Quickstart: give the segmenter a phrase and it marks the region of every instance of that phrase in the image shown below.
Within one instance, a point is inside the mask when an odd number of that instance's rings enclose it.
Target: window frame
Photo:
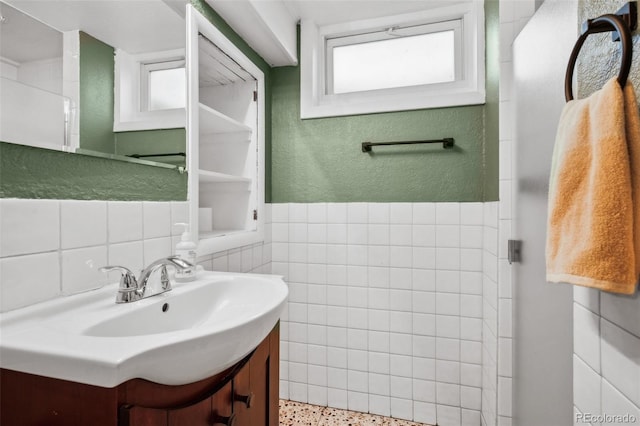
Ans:
[[[185,50],[181,49],[135,54],[130,54],[117,48],[115,57],[114,106],[114,132],[163,129],[184,128],[186,124],[186,108],[181,108],[147,111],[148,82],[146,74],[157,64],[161,65],[179,62],[185,63]]]
[[[482,104],[485,102],[485,62],[484,1],[472,0],[465,3],[413,13],[329,25],[319,26],[309,19],[301,22],[301,119],[420,109]],[[336,44],[330,40],[342,39],[346,41],[367,38],[366,34],[380,33],[394,27],[401,29],[415,27],[445,28],[448,22],[460,22],[460,30],[456,31],[460,44],[456,52],[456,81],[392,88],[335,94],[330,93],[331,86],[329,82],[331,54],[327,51]]]

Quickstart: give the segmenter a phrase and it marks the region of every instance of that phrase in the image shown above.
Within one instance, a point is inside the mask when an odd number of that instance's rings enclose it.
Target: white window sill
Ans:
[[[135,131],[150,130],[165,129],[182,128],[186,127],[186,112],[184,108],[140,113],[136,117],[132,117],[126,121],[121,121],[115,120],[113,130],[115,132]]]
[[[323,100],[315,103],[303,100],[301,104],[301,118],[305,119],[387,112],[449,107],[484,104],[486,100],[485,90],[474,90],[450,90],[445,93],[437,93],[433,90],[414,88],[409,88],[414,92],[409,94],[398,93],[394,94],[377,93],[373,91],[365,94],[360,92],[357,96],[350,97],[342,95],[325,96]]]

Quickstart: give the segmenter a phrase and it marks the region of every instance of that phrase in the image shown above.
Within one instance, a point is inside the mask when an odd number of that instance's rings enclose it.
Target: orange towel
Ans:
[[[568,102],[562,112],[553,155],[549,195],[549,210],[547,236],[547,280],[553,282],[565,282],[623,294],[634,294],[640,273],[640,119],[634,91],[630,81],[626,84],[624,94],[614,77],[602,89],[585,99]]]

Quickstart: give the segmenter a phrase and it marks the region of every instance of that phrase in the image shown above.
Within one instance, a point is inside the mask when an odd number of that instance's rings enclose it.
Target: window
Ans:
[[[327,39],[327,93],[335,94],[448,82],[456,81],[456,67],[455,52],[460,50],[455,40],[460,28],[459,21],[454,21],[455,30],[438,30],[438,25],[429,25],[406,28],[391,28],[386,31],[361,35]]]
[[[146,111],[151,111],[164,110],[178,108],[184,108],[186,104],[186,93],[185,89],[186,85],[185,62],[184,60],[146,63],[141,65],[141,110]]]
[[[484,18],[482,2],[472,1],[454,6],[404,15],[319,27],[310,21],[302,21],[301,74],[301,117],[309,118],[484,103]]]
[[[177,50],[145,53],[132,55],[120,50],[116,50],[115,68],[114,131],[129,131],[176,128],[185,127],[186,85],[185,52],[181,49]]]

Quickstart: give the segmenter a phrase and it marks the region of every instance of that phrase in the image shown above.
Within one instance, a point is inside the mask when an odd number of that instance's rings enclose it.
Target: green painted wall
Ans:
[[[486,70],[486,89],[485,122],[483,166],[484,172],[482,201],[494,201],[499,199],[499,73],[500,64],[499,59],[499,0],[485,0],[485,10],[486,58],[485,62]]]
[[[137,154],[141,155],[152,154],[177,153],[186,151],[186,131],[183,127],[178,129],[156,130],[133,132],[119,132],[115,133],[115,153],[119,155],[125,155]],[[185,166],[185,157],[181,156],[173,156],[169,157],[149,157],[144,159],[181,166]]]
[[[154,200],[159,201],[186,200],[187,174],[180,174],[177,170],[173,170],[56,151],[36,148],[0,142],[0,198],[26,198],[104,200]]]
[[[113,130],[114,114],[114,49],[110,46],[84,32],[80,32],[80,111],[79,116],[80,148],[113,154],[115,149]]]
[[[498,1],[492,0],[486,2],[487,50],[487,105],[410,111],[305,120],[300,120],[300,67],[282,67],[272,69],[272,151],[271,155],[272,181],[272,202],[337,202],[360,201],[383,202],[420,201],[481,201],[496,200],[498,196]],[[361,153],[360,142],[369,141],[430,139],[454,136],[457,146],[452,150],[444,150],[436,146],[390,147],[377,150],[372,154]]]

